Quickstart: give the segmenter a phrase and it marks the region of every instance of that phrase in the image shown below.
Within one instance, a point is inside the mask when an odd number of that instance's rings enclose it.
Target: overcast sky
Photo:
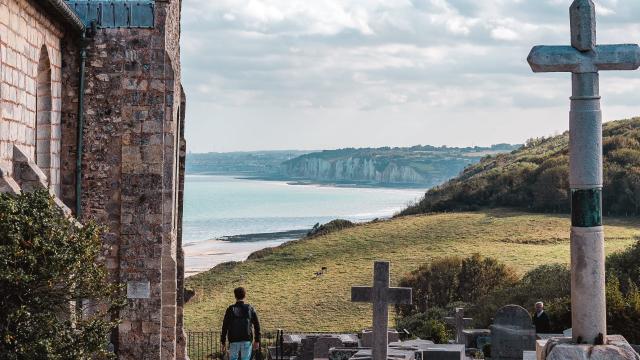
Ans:
[[[186,131],[189,150],[194,152],[283,149],[327,149],[343,147],[434,145],[469,146],[504,142],[521,143],[528,138],[559,133],[568,129],[570,74],[533,74],[525,60],[530,48],[538,44],[569,44],[569,0],[183,0],[182,31],[182,75],[188,101]],[[598,7],[598,43],[640,43],[640,0],[596,0]],[[640,71],[630,72],[606,72],[601,75],[601,91],[605,119],[610,120],[640,115]]]

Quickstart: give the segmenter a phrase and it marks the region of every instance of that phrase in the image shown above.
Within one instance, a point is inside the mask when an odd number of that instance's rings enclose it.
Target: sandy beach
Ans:
[[[185,256],[185,276],[188,277],[204,271],[208,270],[221,263],[232,261],[244,261],[252,253],[259,250],[280,245],[288,241],[299,239],[305,235],[308,230],[293,230],[291,231],[240,235],[224,237],[220,239],[213,239],[204,241],[188,243],[183,245]]]

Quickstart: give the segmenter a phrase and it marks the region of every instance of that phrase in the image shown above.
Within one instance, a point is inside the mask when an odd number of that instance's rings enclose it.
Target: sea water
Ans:
[[[206,270],[222,262],[244,260],[250,253],[263,248],[275,246],[301,236],[283,232],[299,229],[301,234],[310,229],[317,223],[325,223],[337,218],[359,222],[388,217],[420,198],[425,190],[415,189],[368,188],[291,184],[280,181],[268,181],[213,175],[187,175],[185,182],[183,230],[183,242],[187,275]],[[232,241],[224,240],[231,236]]]

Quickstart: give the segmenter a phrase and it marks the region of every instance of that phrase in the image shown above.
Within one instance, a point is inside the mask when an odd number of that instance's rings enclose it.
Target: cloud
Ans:
[[[350,114],[356,124],[369,119],[372,127],[353,134],[340,134],[342,143],[347,147],[356,135],[365,138],[382,125],[382,114],[395,114],[398,123],[427,115],[485,111],[499,117],[501,113],[530,112],[538,108],[555,109],[566,105],[570,90],[568,74],[533,74],[525,61],[531,46],[538,44],[567,44],[569,40],[568,0],[322,0],[183,0],[182,48],[183,81],[190,100],[200,105],[187,110],[190,123],[198,123],[193,129],[209,128],[213,134],[230,115],[248,123],[270,121],[286,112],[289,123],[305,121],[311,132],[324,125],[311,121],[330,111]],[[612,43],[625,43],[640,39],[640,2],[636,0],[600,0],[598,4],[598,41]],[[606,104],[620,108],[632,106],[640,86],[640,75],[636,71],[603,75],[602,96],[607,95]],[[239,137],[221,137],[216,149],[243,148],[243,144],[231,143]],[[274,137],[273,148],[290,142],[292,147],[300,147],[292,139]],[[248,118],[247,108],[260,109],[261,118]],[[212,144],[199,141],[191,145],[198,149],[208,149]],[[224,109],[225,119],[211,119],[217,113],[211,109]],[[319,139],[311,148],[324,147]],[[429,132],[438,128],[432,122]]]

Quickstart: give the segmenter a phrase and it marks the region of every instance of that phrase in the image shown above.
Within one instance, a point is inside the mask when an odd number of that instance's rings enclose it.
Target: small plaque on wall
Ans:
[[[149,281],[127,281],[127,298],[132,299],[146,299],[150,297],[150,285]]]

